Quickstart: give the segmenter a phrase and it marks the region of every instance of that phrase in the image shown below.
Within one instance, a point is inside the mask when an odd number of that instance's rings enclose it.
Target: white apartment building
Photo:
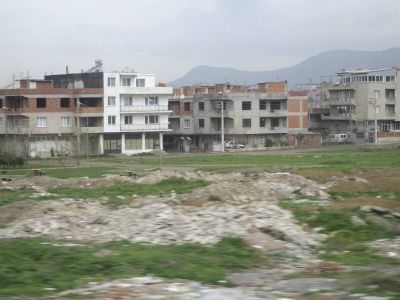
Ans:
[[[163,133],[170,130],[168,124],[168,116],[171,111],[168,110],[168,99],[173,94],[172,87],[156,86],[156,76],[152,74],[144,74],[133,72],[104,72],[103,80],[104,92],[104,124],[103,147],[102,152],[106,154],[133,154],[152,151],[154,149],[158,149],[163,150]]]

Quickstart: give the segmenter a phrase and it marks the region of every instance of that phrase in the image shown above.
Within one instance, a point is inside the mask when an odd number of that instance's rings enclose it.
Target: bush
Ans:
[[[20,167],[24,166],[25,162],[25,158],[21,157],[15,157],[11,155],[3,155],[1,156],[0,157],[0,168],[11,168]]]

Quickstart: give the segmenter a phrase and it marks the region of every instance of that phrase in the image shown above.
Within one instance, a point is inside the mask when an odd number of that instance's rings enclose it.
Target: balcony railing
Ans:
[[[161,123],[157,124],[121,124],[120,127],[121,131],[151,131],[164,130],[168,130],[168,123]]]
[[[396,98],[394,97],[387,97],[385,98],[387,102],[395,102]]]
[[[355,98],[327,98],[323,100],[325,101],[329,101],[327,102],[331,105],[339,105],[337,104],[344,105],[355,105]]]
[[[169,112],[168,107],[168,105],[133,105],[131,106],[121,106],[120,108],[121,112],[141,113],[142,112]]]

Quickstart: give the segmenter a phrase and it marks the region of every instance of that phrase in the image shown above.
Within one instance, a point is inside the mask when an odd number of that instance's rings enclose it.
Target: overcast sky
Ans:
[[[67,64],[71,72],[79,72],[92,66],[96,58],[102,58],[105,71],[120,70],[127,66],[141,72],[158,74],[159,81],[171,81],[183,75],[192,68],[201,65],[222,66],[248,70],[270,70],[296,64],[310,56],[333,49],[380,50],[400,46],[400,0],[191,0],[2,0],[0,11],[0,87],[10,82],[14,73],[18,78],[21,72],[29,72],[31,77],[42,78],[45,73],[63,73]]]

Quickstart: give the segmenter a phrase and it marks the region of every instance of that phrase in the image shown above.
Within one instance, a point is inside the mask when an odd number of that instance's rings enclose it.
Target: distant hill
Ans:
[[[245,84],[250,85],[260,82],[282,80],[287,80],[290,85],[301,83],[308,83],[310,79],[314,82],[321,82],[321,76],[334,75],[344,69],[369,68],[380,68],[400,66],[400,48],[392,48],[387,50],[379,51],[336,50],[321,53],[315,56],[310,57],[298,64],[290,67],[269,71],[248,71],[231,68],[217,67],[202,65],[194,68],[182,77],[170,82],[169,85],[176,87],[188,85],[201,84],[211,84],[227,82],[235,84]]]

